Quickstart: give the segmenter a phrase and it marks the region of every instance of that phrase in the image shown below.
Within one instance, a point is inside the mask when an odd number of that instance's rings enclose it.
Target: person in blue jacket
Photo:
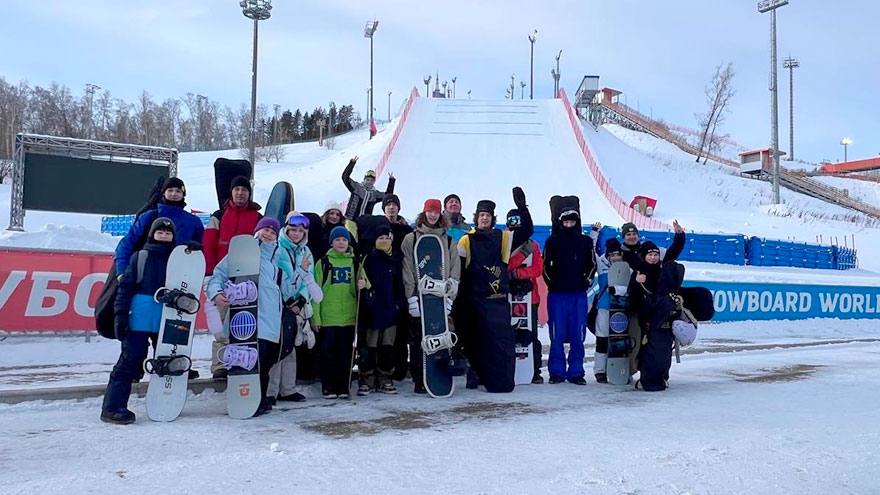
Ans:
[[[175,245],[175,225],[169,218],[161,217],[154,220],[150,226],[148,239],[142,250],[136,252],[131,256],[118,288],[114,306],[116,336],[121,342],[121,354],[111,373],[104,397],[101,415],[101,421],[116,424],[130,424],[136,422],[136,415],[127,408],[133,380],[141,375],[142,367],[150,346],[149,338],[158,334],[162,315],[162,304],[155,301],[153,296],[158,289],[164,287],[168,259]],[[139,266],[144,267],[139,274]]]
[[[162,186],[162,198],[159,202],[156,209],[149,210],[137,217],[128,232],[118,244],[115,252],[114,261],[118,277],[125,273],[132,253],[136,251],[143,234],[148,231],[154,220],[160,217],[164,217],[173,221],[176,228],[175,239],[175,245],[187,245],[194,241],[201,245],[204,232],[203,224],[199,218],[184,209],[186,205],[185,201],[186,189],[183,181],[176,177],[169,177]]]

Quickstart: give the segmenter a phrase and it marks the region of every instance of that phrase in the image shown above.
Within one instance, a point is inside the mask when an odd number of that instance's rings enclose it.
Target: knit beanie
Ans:
[[[280,230],[280,224],[276,218],[265,216],[259,220],[254,230],[254,234],[255,233],[264,228],[268,228],[274,231],[277,235]]]
[[[383,211],[388,204],[395,204],[399,210],[401,206],[398,196],[394,194],[390,194],[385,197],[382,202],[382,207]]]
[[[243,176],[236,176],[231,182],[230,191],[237,187],[244,187],[248,190],[252,200],[253,193],[251,185],[249,179]]]
[[[148,236],[148,240],[153,240],[155,232],[159,230],[165,230],[169,231],[173,234],[172,241],[173,243],[176,236],[176,229],[174,224],[172,220],[166,217],[159,217],[154,220],[151,225]]]
[[[434,211],[440,213],[442,209],[439,199],[429,199],[424,202],[423,208],[423,212]]]
[[[351,235],[349,231],[345,227],[341,226],[336,226],[331,230],[329,238],[330,242],[332,242],[336,239],[340,237],[344,238],[350,242],[351,240]]]
[[[178,188],[182,191],[184,196],[186,195],[186,191],[185,186],[183,181],[177,177],[170,177],[163,182],[162,191],[163,195],[167,189],[172,188]]]

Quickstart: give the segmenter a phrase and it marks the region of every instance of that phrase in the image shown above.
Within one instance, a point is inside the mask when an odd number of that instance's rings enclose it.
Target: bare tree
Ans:
[[[284,147],[280,144],[274,143],[276,144],[270,144],[261,148],[261,156],[265,159],[267,163],[273,160],[277,163],[285,158],[286,153]]]
[[[705,114],[697,115],[698,122],[701,132],[701,136],[698,146],[697,162],[706,155],[710,154],[710,149],[719,147],[720,143],[716,141],[715,132],[719,124],[724,122],[724,116],[730,100],[735,93],[732,84],[734,73],[733,64],[729,62],[725,65],[716,66],[712,80],[705,90],[706,102],[708,106],[708,110]]]

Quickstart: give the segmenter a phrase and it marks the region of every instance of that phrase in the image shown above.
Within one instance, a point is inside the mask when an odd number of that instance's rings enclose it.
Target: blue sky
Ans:
[[[394,109],[415,85],[424,91],[423,76],[439,71],[441,80],[457,76],[458,97],[471,90],[473,98],[502,98],[511,73],[527,79],[529,71],[529,32],[540,30],[535,49],[535,97],[551,97],[551,69],[561,48],[562,86],[572,93],[585,73],[601,75],[601,84],[622,90],[629,105],[675,124],[695,127],[695,113],[705,111],[703,91],[717,64],[734,62],[736,92],[724,130],[745,147],[765,146],[769,140],[769,15],[758,13],[753,0],[575,0],[543,1],[497,0],[425,2],[397,0],[274,0],[272,18],[260,24],[259,103],[309,109],[333,99],[364,111],[369,80],[369,41],[362,36],[365,21],[374,17],[380,21],[375,40],[376,113],[385,118],[389,90]],[[234,108],[249,101],[252,25],[242,16],[237,0],[42,0],[6,0],[0,22],[0,44],[5,48],[0,72],[9,82],[24,79],[40,86],[56,80],[79,92],[90,81],[132,101],[144,88],[158,100],[191,92],[204,94]],[[795,0],[778,11],[780,111],[780,148],[788,149],[788,72],[781,69],[782,59],[790,53],[802,63],[795,73],[795,156],[812,161],[842,159],[841,137],[851,137],[850,158],[880,154],[880,121],[875,114],[880,105],[880,66],[878,60],[880,4],[864,0],[841,1]]]

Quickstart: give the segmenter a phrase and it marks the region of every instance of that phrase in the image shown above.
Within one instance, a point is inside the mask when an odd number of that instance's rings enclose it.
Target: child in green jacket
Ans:
[[[321,360],[321,377],[323,397],[327,399],[348,399],[350,395],[350,374],[352,363],[353,342],[357,315],[357,298],[356,265],[350,244],[351,234],[345,227],[337,226],[332,229],[330,235],[331,247],[315,268],[317,282],[323,293],[323,299],[318,303],[313,303],[313,328],[319,333]]]

